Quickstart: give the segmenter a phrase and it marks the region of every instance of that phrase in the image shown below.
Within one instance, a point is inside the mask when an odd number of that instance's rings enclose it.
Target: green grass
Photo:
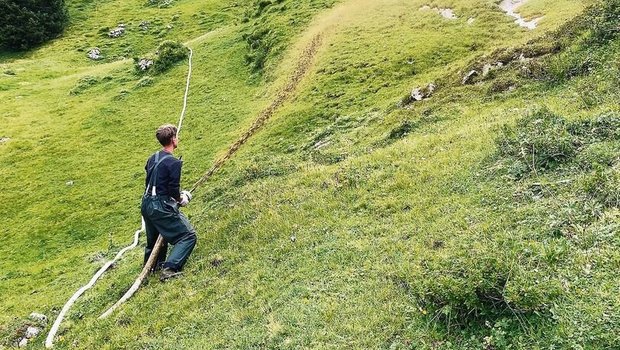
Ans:
[[[199,241],[182,278],[162,285],[154,277],[108,321],[95,318],[121,296],[140,270],[141,250],[130,253],[76,304],[60,331],[58,348],[331,348],[460,349],[613,348],[618,340],[617,226],[617,140],[607,139],[580,146],[572,159],[548,171],[515,178],[510,171],[511,158],[498,151],[497,138],[503,127],[545,107],[570,123],[617,110],[618,41],[590,50],[600,61],[589,74],[565,75],[572,64],[559,55],[539,60],[559,79],[539,80],[520,75],[518,63],[473,86],[460,86],[464,67],[499,48],[516,48],[563,24],[584,9],[582,2],[533,0],[522,8],[525,16],[546,15],[535,32],[517,27],[489,1],[430,1],[431,6],[454,8],[459,19],[449,22],[433,11],[420,11],[424,1],[277,1],[258,12],[258,3],[177,1],[169,8],[148,7],[143,1],[70,1],[73,22],[64,37],[28,54],[2,54],[0,75],[2,136],[11,138],[0,146],[3,180],[0,191],[4,214],[0,227],[6,242],[0,249],[0,295],[0,332],[8,346],[30,311],[42,312],[53,318],[66,300],[103,264],[96,254],[109,258],[128,242],[139,223],[138,205],[143,183],[143,162],[157,147],[152,133],[159,124],[178,120],[187,65],[181,64],[142,85],[128,58],[151,54],[162,40],[186,41],[213,32],[190,45],[194,50],[192,93],[179,151],[185,160],[183,182],[188,188],[266,107],[293,68],[298,53],[312,33],[323,32],[323,43],[312,69],[295,96],[196,196],[187,212],[199,232]],[[244,34],[270,28],[266,63],[257,68],[247,56],[252,53]],[[405,93],[434,81],[440,86],[433,98],[404,108],[395,107]],[[121,22],[132,30],[116,41],[101,36],[98,30]],[[517,90],[500,93],[490,92],[491,85],[502,79],[514,79]],[[485,288],[506,298],[499,306],[475,294]],[[90,63],[84,49],[102,47],[106,59]],[[154,28],[143,34],[134,27],[142,20],[150,20]]]

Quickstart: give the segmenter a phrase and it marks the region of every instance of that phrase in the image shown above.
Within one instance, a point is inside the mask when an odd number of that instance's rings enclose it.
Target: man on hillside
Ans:
[[[148,158],[145,169],[147,174],[145,183],[146,189],[142,200],[141,211],[145,222],[147,242],[145,252],[144,263],[148,260],[159,234],[164,238],[165,244],[159,254],[155,268],[157,270],[161,269],[160,280],[164,281],[180,274],[197,241],[196,233],[186,216],[179,211],[179,206],[184,207],[191,201],[191,194],[187,191],[180,191],[180,182],[182,162],[173,156],[173,151],[178,147],[177,128],[173,125],[163,125],[156,130],[156,138],[164,148]],[[166,261],[168,244],[173,245],[170,255]]]

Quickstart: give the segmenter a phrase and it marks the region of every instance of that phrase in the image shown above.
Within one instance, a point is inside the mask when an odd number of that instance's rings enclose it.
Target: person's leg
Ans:
[[[146,244],[145,248],[144,261],[143,265],[145,265],[148,260],[155,245],[157,239],[159,235],[158,231],[148,217],[144,217],[145,224],[145,228]],[[156,262],[153,270],[157,270],[161,269],[166,258],[168,246],[166,242],[160,251]]]
[[[181,271],[195,247],[197,241],[197,237],[194,229],[185,215],[184,216],[181,212],[178,217],[177,227],[183,228],[183,232],[174,236],[176,237],[171,237],[170,243],[174,245],[168,258],[162,267],[169,268],[175,271]]]

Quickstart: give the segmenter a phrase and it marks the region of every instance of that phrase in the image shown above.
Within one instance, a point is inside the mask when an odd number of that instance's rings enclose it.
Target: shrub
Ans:
[[[489,88],[487,93],[490,95],[493,94],[506,92],[516,88],[517,84],[518,83],[514,80],[509,78],[499,78],[495,80],[494,80]]]
[[[271,30],[267,29],[256,28],[250,33],[243,34],[243,38],[247,43],[249,51],[245,57],[246,62],[251,68],[255,72],[261,71],[263,69],[273,44],[274,39],[274,35]]]
[[[157,48],[157,55],[153,60],[152,66],[148,65],[145,69],[140,68],[140,59],[134,58],[134,62],[136,62],[135,68],[138,73],[143,73],[147,71],[152,71],[153,74],[161,74],[169,69],[179,62],[184,60],[188,57],[189,51],[183,44],[173,41],[165,41]]]
[[[599,0],[599,2],[590,8],[587,15],[589,20],[589,24],[592,33],[591,37],[591,41],[595,43],[605,43],[617,37],[620,32],[620,0]]]
[[[62,33],[68,21],[68,15],[65,6],[64,0],[0,0],[0,46],[10,50],[25,50],[36,46],[56,37]]]

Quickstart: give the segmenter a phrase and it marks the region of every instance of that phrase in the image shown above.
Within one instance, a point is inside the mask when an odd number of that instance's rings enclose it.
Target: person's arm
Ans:
[[[174,161],[171,165],[169,169],[169,195],[173,198],[179,202],[181,201],[180,186],[180,182],[182,162],[180,161]]]

